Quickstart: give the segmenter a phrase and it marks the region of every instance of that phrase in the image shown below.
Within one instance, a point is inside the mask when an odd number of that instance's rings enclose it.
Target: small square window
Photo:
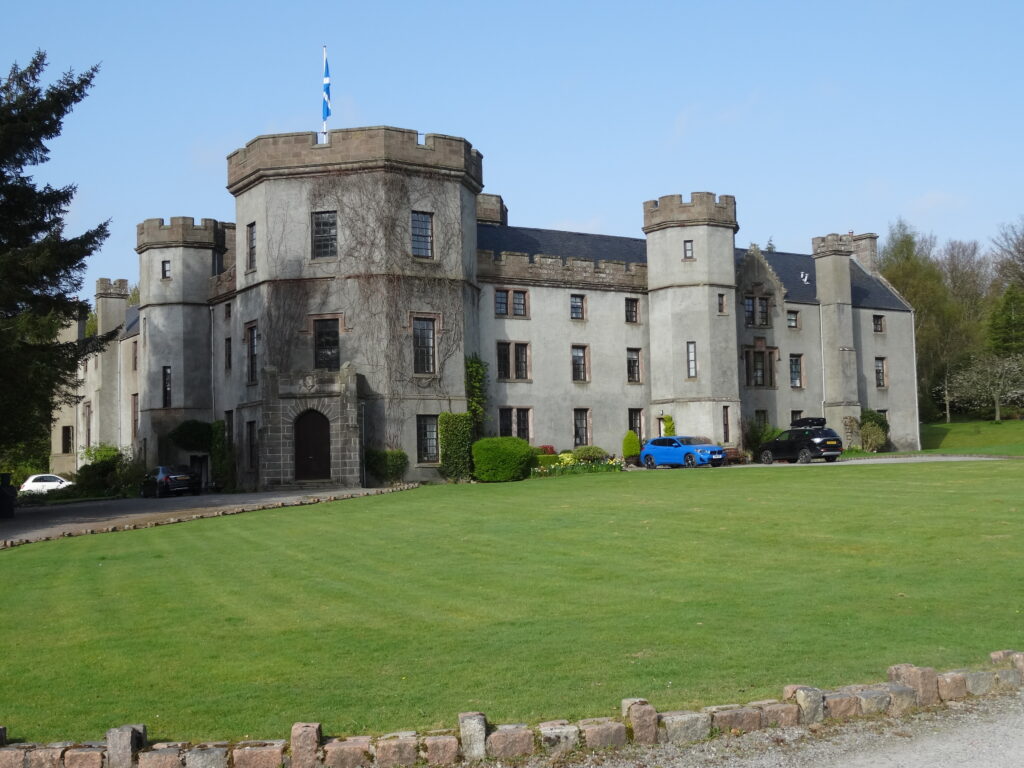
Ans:
[[[787,327],[793,329],[799,328],[799,311],[795,310],[787,310],[786,318],[787,322]]]
[[[873,332],[877,333],[881,333],[885,331],[885,319],[884,315],[872,315]]]
[[[803,410],[791,410],[790,415],[790,422],[791,424],[802,418],[803,418]]]

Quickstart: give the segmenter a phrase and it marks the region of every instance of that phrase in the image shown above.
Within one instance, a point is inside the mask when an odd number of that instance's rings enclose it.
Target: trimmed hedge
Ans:
[[[378,480],[389,484],[398,482],[403,478],[408,465],[408,456],[403,450],[384,450],[367,448],[365,454],[365,467]]]
[[[483,438],[472,445],[472,451],[474,466],[474,477],[481,482],[504,482],[521,480],[527,477],[535,460],[535,454],[528,442],[520,438],[512,437]]]
[[[603,449],[594,445],[586,445],[577,447],[573,450],[572,455],[578,462],[589,463],[603,462],[609,458],[609,454]]]
[[[468,478],[472,473],[472,448],[474,428],[474,416],[470,413],[459,413],[441,412],[438,418],[438,432],[440,456],[440,471],[443,476],[452,479]]]
[[[622,442],[622,456],[626,458],[638,457],[641,451],[641,446],[639,437],[634,430],[627,430]]]

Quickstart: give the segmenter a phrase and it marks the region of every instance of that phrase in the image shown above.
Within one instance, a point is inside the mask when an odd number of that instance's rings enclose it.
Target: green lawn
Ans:
[[[0,626],[0,720],[14,739],[95,739],[116,724],[143,722],[157,739],[284,738],[294,721],[321,721],[330,735],[455,726],[457,712],[478,709],[498,723],[614,714],[624,696],[645,696],[661,710],[775,697],[787,681],[829,686],[884,678],[886,665],[906,661],[945,669],[983,662],[991,649],[1024,646],[1024,598],[1019,588],[1024,551],[1024,485],[1019,462],[967,462],[959,464],[786,466],[620,473],[492,485],[430,486],[416,491],[37,544],[0,552],[4,612]]]
[[[1002,422],[982,421],[925,424],[921,426],[921,446],[926,452],[995,455],[1024,455],[1024,420],[1007,420]]]

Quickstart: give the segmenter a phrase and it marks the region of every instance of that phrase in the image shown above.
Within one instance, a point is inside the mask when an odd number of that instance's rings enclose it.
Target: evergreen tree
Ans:
[[[40,83],[47,57],[40,50],[25,68],[13,65],[7,78],[0,82],[0,372],[0,447],[35,439],[49,428],[55,406],[74,401],[78,366],[83,358],[101,350],[116,333],[63,341],[59,337],[62,330],[86,317],[90,305],[78,297],[86,258],[96,250],[107,236],[106,222],[76,237],[64,237],[64,219],[76,189],[73,185],[57,188],[37,185],[25,169],[47,162],[49,152],[45,143],[59,135],[64,118],[86,94],[96,74],[96,66],[78,76],[69,71],[45,89]]]
[[[989,319],[988,332],[989,349],[995,354],[1001,356],[1024,354],[1024,290],[1015,284],[1010,284],[995,306]]]

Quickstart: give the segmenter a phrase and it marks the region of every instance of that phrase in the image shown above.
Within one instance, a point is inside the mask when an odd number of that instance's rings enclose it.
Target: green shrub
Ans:
[[[367,449],[365,453],[365,467],[378,481],[391,484],[398,482],[403,478],[408,466],[408,457],[403,450],[393,450]]]
[[[211,424],[210,454],[211,460],[211,467],[213,479],[221,490],[230,491],[236,490],[236,469],[234,449],[227,434],[224,421],[216,421]]]
[[[885,416],[877,411],[870,409],[862,409],[860,420],[860,424],[862,433],[862,444],[863,442],[863,427],[869,424],[876,425],[882,432],[884,439],[882,445],[878,450],[885,447],[888,443],[890,435],[890,426]]]
[[[456,413],[442,412],[438,418],[438,433],[440,456],[440,471],[443,476],[452,479],[468,478],[472,473],[472,446],[474,430],[474,416],[469,413]]]
[[[662,424],[663,434],[667,436],[673,436],[676,434],[675,429],[674,418],[670,415],[666,415],[662,417]]]
[[[641,450],[641,446],[639,436],[632,430],[627,430],[622,442],[622,456],[626,458],[631,458],[639,456]]]
[[[487,364],[475,355],[465,357],[465,375],[466,407],[472,421],[474,439],[481,434],[486,416]]]
[[[472,445],[475,478],[483,482],[504,482],[524,479],[528,474],[535,461],[535,454],[526,440],[513,437],[495,437],[481,439]]]
[[[572,455],[578,462],[589,463],[602,462],[608,459],[609,455],[605,450],[597,446],[591,445],[578,446],[573,450]]]
[[[197,420],[185,420],[166,435],[176,447],[184,451],[199,453],[209,453],[211,449],[212,435],[212,427],[210,423]]]
[[[781,434],[782,430],[769,424],[759,425],[753,420],[747,420],[742,423],[742,430],[743,444],[746,449],[752,451],[756,451],[761,444],[769,441]]]
[[[561,459],[560,455],[548,454],[540,454],[536,456],[536,467],[549,467],[557,465],[560,463]]]
[[[888,442],[885,434],[881,427],[876,423],[872,422],[862,423],[860,431],[862,450],[869,452],[876,452],[884,449]]]

